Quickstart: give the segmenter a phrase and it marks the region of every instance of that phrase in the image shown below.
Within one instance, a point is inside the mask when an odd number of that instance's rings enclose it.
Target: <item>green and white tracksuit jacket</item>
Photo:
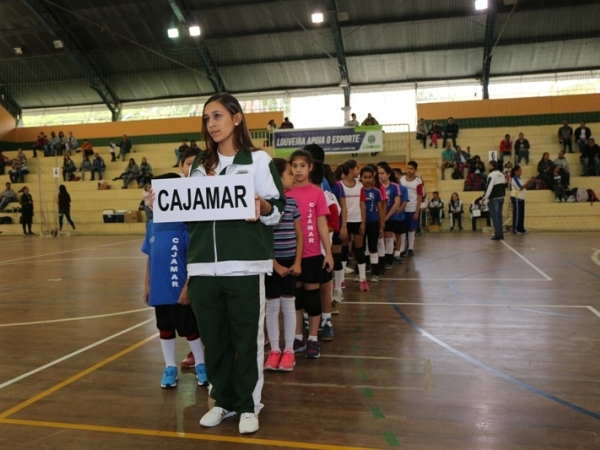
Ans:
[[[278,224],[285,209],[286,202],[280,178],[271,158],[265,151],[259,150],[253,152],[239,151],[234,158],[233,163],[219,172],[218,175],[254,174],[255,193],[272,205],[272,211],[266,216],[261,215],[257,222],[249,222],[241,220],[194,222],[190,223],[190,243],[188,251],[188,276],[239,276],[269,273],[273,271],[273,225]],[[201,164],[203,152],[194,161],[190,170],[190,177],[207,176],[204,168]]]

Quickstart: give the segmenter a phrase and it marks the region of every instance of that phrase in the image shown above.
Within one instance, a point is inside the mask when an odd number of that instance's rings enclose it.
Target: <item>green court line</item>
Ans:
[[[354,347],[353,345],[353,351],[356,352],[360,352],[361,348],[359,345],[355,345]]]
[[[354,360],[354,364],[357,365],[363,365],[363,359],[361,358],[355,358]]]
[[[384,438],[389,446],[401,446],[400,442],[395,434],[396,433],[390,432],[389,431],[383,433]]]
[[[355,332],[359,332],[362,331],[362,327],[360,326],[355,326],[354,330]]]
[[[380,407],[372,407],[371,410],[372,414],[375,419],[385,419],[385,416]]]
[[[356,335],[352,338],[355,340],[361,340],[361,336],[360,335]]]
[[[370,398],[374,397],[374,394],[372,389],[368,388],[364,388],[363,387],[362,392],[364,396],[365,397]]]
[[[364,320],[364,318],[362,317],[358,317],[357,321],[358,323],[362,323]]]
[[[509,295],[509,293],[507,289],[504,284],[500,281],[497,280],[496,283],[502,290],[504,294]]]
[[[358,379],[363,380],[367,380],[367,376],[365,372],[363,371],[359,371],[357,375],[358,377]]]

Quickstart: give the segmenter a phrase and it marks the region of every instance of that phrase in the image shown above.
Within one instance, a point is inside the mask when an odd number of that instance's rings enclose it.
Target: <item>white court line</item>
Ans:
[[[156,319],[152,318],[110,336],[94,343],[74,352],[53,361],[36,369],[21,375],[6,382],[0,384],[0,390],[8,386],[57,364],[70,358],[102,344],[106,342],[153,321]],[[157,332],[156,336],[158,336]]]
[[[381,305],[414,306],[420,306],[453,307],[459,306],[464,307],[487,307],[510,308],[581,308],[588,309],[592,308],[591,306],[575,305],[550,305],[520,304],[488,304],[462,303],[402,303],[380,302],[359,302],[345,301],[345,300],[338,305],[350,304],[355,305]],[[600,318],[600,313],[596,311],[597,314]]]
[[[0,328],[18,326],[45,324],[63,322],[83,320],[93,319],[123,315],[144,311],[152,311],[153,308],[148,307],[145,308],[127,311],[121,312],[90,316],[59,319],[39,321],[27,322],[16,323],[0,324]]]
[[[394,357],[374,356],[352,355],[343,355],[321,354],[320,358],[321,357],[330,358],[353,359],[362,359],[385,360],[409,361],[425,361],[428,359],[422,358],[398,358]]]
[[[598,257],[599,253],[600,255],[600,250],[598,250],[593,248],[591,249],[595,251],[594,252],[591,256],[591,258],[596,265],[600,266],[600,261]]]
[[[527,259],[511,246],[508,244],[503,240],[501,240],[502,244],[509,248],[512,251],[531,267],[535,270],[547,280],[552,282],[552,278],[551,278],[536,266]]]
[[[596,309],[590,306],[586,307],[594,314],[599,317],[600,317],[600,312],[596,310]]]
[[[536,279],[506,278],[499,279],[495,278],[467,278],[469,277],[461,278],[438,278],[434,279],[420,278],[391,278],[379,277],[379,281],[421,281],[425,282],[442,281],[446,282],[451,281],[466,281],[470,282],[475,281],[520,281],[528,282],[535,281],[552,281],[551,279],[549,280],[537,278]],[[344,280],[353,280],[353,277],[349,277]]]
[[[75,252],[92,249],[122,244],[126,243],[135,242],[142,240],[141,236],[139,239],[117,242],[109,244],[99,245],[76,249],[64,251],[45,254],[37,255],[9,260],[0,261],[0,264],[10,263],[13,262],[42,257]]]

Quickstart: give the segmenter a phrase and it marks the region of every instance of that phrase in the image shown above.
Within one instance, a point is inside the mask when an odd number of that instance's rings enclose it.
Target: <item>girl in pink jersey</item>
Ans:
[[[311,184],[309,177],[312,166],[312,156],[306,150],[297,150],[291,156],[289,161],[292,167],[292,172],[294,176],[294,187],[285,195],[293,198],[297,201],[301,217],[301,225],[303,237],[303,247],[301,267],[301,273],[298,279],[296,295],[296,308],[297,316],[296,337],[294,343],[294,349],[295,353],[306,352],[306,357],[310,359],[318,358],[320,354],[320,346],[318,342],[318,332],[321,316],[321,302],[319,289],[323,279],[323,269],[329,272],[333,269],[333,260],[329,238],[329,230],[327,224],[327,218],[329,211],[323,191]],[[307,311],[309,318],[309,330],[308,341],[304,341],[302,333],[303,310]],[[325,254],[323,255],[321,244]]]

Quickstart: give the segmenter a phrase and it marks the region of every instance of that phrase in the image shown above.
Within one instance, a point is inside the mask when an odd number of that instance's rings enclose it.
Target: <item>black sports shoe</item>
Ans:
[[[494,235],[491,239],[492,240],[504,240],[504,236],[502,235],[497,235],[499,236]]]
[[[407,252],[406,251],[402,251],[400,254],[401,259],[402,258],[406,258],[407,254]]]
[[[399,257],[395,257],[394,260],[394,264],[399,265],[403,263],[403,260]]]
[[[407,253],[407,256],[410,257],[414,257],[414,251],[411,249],[409,249]]]

